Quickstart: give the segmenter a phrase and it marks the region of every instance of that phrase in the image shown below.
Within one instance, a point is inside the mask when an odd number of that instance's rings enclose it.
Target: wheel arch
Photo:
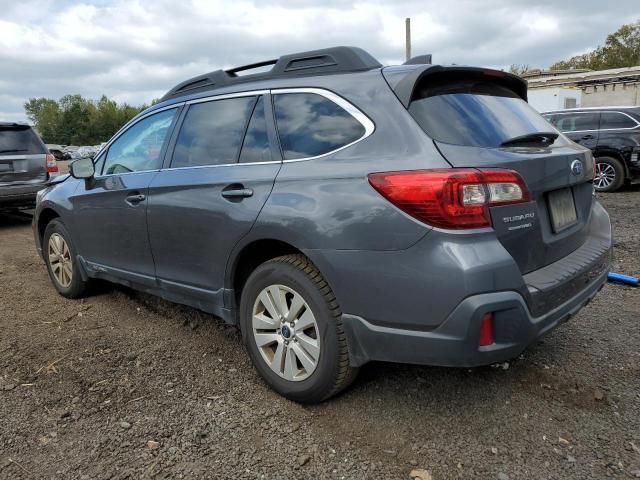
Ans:
[[[301,250],[290,243],[285,241],[273,238],[263,238],[254,240],[241,247],[228,263],[227,268],[225,283],[233,293],[233,297],[228,299],[232,302],[231,308],[237,311],[239,304],[241,293],[248,278],[255,268],[261,264],[267,261],[280,256],[291,254],[304,254]]]
[[[630,171],[626,161],[620,152],[616,150],[610,149],[596,149],[593,153],[596,160],[602,157],[608,157],[613,158],[621,162],[624,170],[625,176],[625,181],[630,178]]]
[[[37,230],[41,246],[44,237],[44,233],[47,226],[50,222],[56,218],[60,218],[60,214],[50,207],[46,207],[39,213],[37,221]]]

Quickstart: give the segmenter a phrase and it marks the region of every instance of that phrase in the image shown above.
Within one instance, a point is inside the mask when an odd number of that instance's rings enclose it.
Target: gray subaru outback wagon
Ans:
[[[602,288],[609,266],[612,241],[609,216],[593,195],[593,158],[589,151],[565,138],[527,104],[527,84],[517,76],[490,69],[417,63],[385,67],[360,48],[340,47],[283,56],[279,59],[198,76],[175,86],[155,105],[126,124],[93,160],[83,159],[70,164],[71,176],[61,178],[40,194],[33,223],[35,239],[56,289],[66,297],[81,297],[93,278],[110,280],[209,312],[239,326],[248,352],[258,372],[273,389],[301,403],[322,401],[349,385],[360,366],[372,360],[459,367],[484,365],[516,357],[531,343],[577,313]],[[251,74],[252,68],[270,66],[270,71]]]

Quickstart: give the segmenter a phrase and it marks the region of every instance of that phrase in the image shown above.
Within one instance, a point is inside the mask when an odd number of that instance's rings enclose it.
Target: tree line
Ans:
[[[123,125],[140,112],[149,106],[132,106],[125,103],[119,104],[103,95],[98,101],[84,98],[80,95],[67,95],[58,100],[43,97],[37,98],[30,98],[24,105],[26,113],[45,143],[69,145],[95,145],[106,141],[114,135]]]
[[[640,65],[640,20],[633,23],[623,25],[615,32],[607,36],[604,44],[589,52],[559,61],[550,66],[550,70],[584,69],[601,70],[629,67]],[[538,70],[527,65],[521,65],[513,64],[510,69],[512,73],[521,74]]]

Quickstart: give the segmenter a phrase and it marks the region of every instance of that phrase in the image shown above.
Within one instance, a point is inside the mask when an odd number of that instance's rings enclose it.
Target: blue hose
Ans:
[[[633,286],[638,286],[640,282],[639,278],[628,275],[612,272],[608,272],[608,281],[622,283]]]

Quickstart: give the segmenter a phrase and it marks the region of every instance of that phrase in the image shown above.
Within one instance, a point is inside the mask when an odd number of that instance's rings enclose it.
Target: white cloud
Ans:
[[[141,105],[161,95],[176,83],[191,76],[218,68],[235,66],[276,57],[282,54],[336,45],[354,45],[363,47],[384,63],[401,62],[404,52],[404,17],[412,17],[413,54],[433,53],[435,62],[504,67],[514,63],[544,66],[592,48],[603,42],[606,34],[640,17],[640,4],[635,0],[622,0],[605,5],[596,0],[566,0],[560,3],[554,0],[452,0],[441,2],[418,0],[389,1],[385,0],[180,0],[83,0],[0,0],[0,120],[24,119],[22,104],[31,96],[57,97],[75,92],[95,99],[104,94],[119,100]]]

